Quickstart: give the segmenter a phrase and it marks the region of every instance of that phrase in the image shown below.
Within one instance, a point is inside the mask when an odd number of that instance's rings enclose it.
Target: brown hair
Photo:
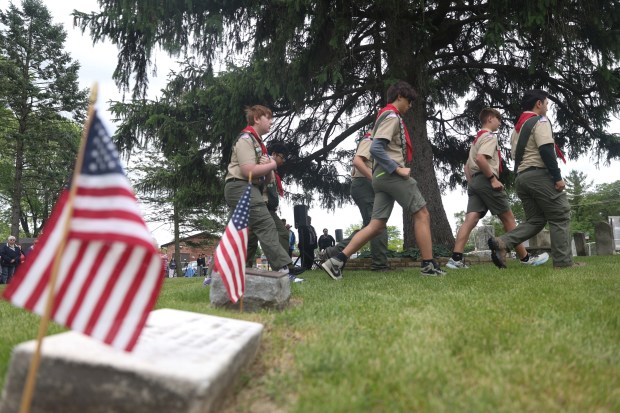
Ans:
[[[272,111],[268,108],[264,106],[260,105],[253,105],[245,108],[245,112],[246,118],[248,125],[253,126],[256,118],[259,118],[266,115],[269,119],[273,117]]]
[[[400,96],[411,101],[413,101],[416,97],[416,93],[410,84],[404,81],[400,80],[388,88],[386,95],[388,103],[392,103]]]
[[[502,118],[501,115],[499,111],[495,109],[487,107],[482,110],[479,115],[479,119],[481,123],[481,124],[485,124],[488,120],[489,117],[495,117],[499,119],[501,122]]]

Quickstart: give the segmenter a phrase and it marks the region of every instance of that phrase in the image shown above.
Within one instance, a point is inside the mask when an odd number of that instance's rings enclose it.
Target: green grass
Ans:
[[[173,308],[261,322],[265,325],[261,349],[255,363],[243,375],[233,397],[228,400],[224,412],[271,411],[296,412],[620,412],[620,256],[584,258],[588,266],[574,269],[554,270],[548,265],[529,269],[510,261],[508,270],[500,271],[489,265],[476,266],[466,271],[452,271],[444,278],[426,278],[411,270],[382,274],[349,271],[342,282],[334,282],[319,270],[304,274],[305,283],[293,285],[292,306],[284,312],[241,313],[214,309],[209,306],[208,288],[201,288],[202,278],[166,280],[157,308]],[[11,348],[18,343],[36,336],[38,317],[0,302],[0,385],[4,379]],[[55,325],[52,332],[62,331]]]

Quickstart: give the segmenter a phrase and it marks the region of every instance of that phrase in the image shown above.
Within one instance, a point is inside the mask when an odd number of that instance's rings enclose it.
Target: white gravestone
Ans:
[[[215,411],[233,386],[242,369],[251,363],[257,353],[263,328],[262,324],[170,309],[161,309],[150,313],[147,323],[133,352],[128,353],[114,349],[79,333],[69,332],[47,337],[43,341],[42,356],[31,413],[131,413],[153,412],[200,413]],[[35,348],[35,340],[19,344],[14,350],[0,408],[1,413],[18,412],[20,400],[30,360]]]

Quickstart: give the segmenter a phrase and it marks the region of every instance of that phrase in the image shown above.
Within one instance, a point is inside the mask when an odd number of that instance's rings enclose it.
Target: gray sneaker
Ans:
[[[500,238],[494,237],[488,238],[488,245],[491,251],[491,257],[493,262],[498,268],[503,269],[507,268],[506,264],[505,259],[507,248],[504,242]]]
[[[334,257],[340,252],[337,247],[333,246],[335,247],[329,247],[324,249],[319,252],[319,259],[322,264],[330,258]]]
[[[446,275],[446,272],[440,269],[439,265],[435,262],[432,262],[421,268],[421,274],[425,276],[439,276]]]
[[[338,259],[334,257],[335,258],[328,258],[325,262],[321,264],[322,267],[333,280],[338,280],[342,279],[342,270],[344,263]]]
[[[529,259],[527,262],[521,261],[520,260],[521,264],[531,266],[537,266],[542,265],[548,261],[549,257],[548,253],[543,253],[539,255],[531,255],[530,253]]]
[[[446,265],[446,267],[447,267],[451,269],[466,269],[470,268],[462,261],[464,260],[453,260],[451,257]]]

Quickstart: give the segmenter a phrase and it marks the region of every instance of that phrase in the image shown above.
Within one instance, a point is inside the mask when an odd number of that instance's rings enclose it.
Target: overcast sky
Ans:
[[[115,132],[115,126],[107,109],[109,100],[121,100],[122,96],[111,78],[117,62],[117,48],[109,43],[98,43],[94,45],[87,31],[83,36],[78,28],[73,28],[73,20],[70,15],[74,9],[84,12],[98,11],[99,7],[96,0],[69,1],[65,0],[44,0],[43,2],[52,14],[54,23],[62,23],[68,34],[64,49],[70,53],[72,58],[80,62],[80,87],[91,87],[94,82],[99,82],[98,109],[111,134]],[[335,212],[322,211],[316,207],[308,212],[313,218],[313,225],[319,231],[326,226],[332,236],[337,228],[345,229],[352,224],[357,224],[362,221],[357,207],[349,205]],[[620,165],[618,161],[597,170],[594,165],[594,161],[585,157],[577,161],[568,161],[567,165],[560,164],[564,176],[572,169],[585,172],[595,184],[612,182],[619,179]],[[156,97],[166,82],[166,75],[177,67],[176,62],[162,53],[156,55],[157,76],[150,76],[149,98]],[[467,195],[458,190],[446,193],[443,199],[444,208],[454,230],[454,214],[466,209]],[[159,244],[172,241],[172,225],[148,224]],[[388,224],[402,228],[402,209],[396,204]],[[281,217],[286,218],[289,223],[293,224],[293,206],[285,201],[281,206]],[[620,121],[613,124],[620,125]]]

